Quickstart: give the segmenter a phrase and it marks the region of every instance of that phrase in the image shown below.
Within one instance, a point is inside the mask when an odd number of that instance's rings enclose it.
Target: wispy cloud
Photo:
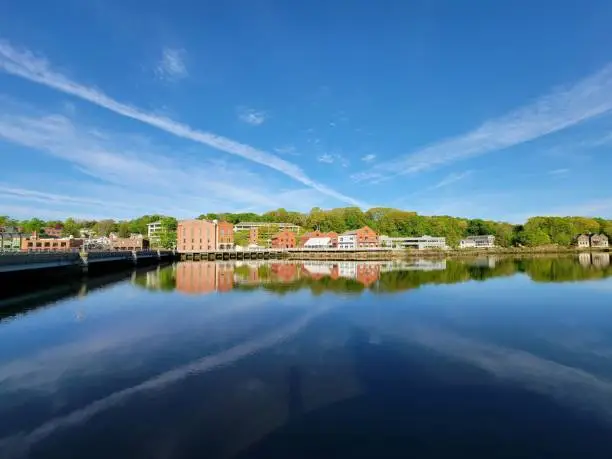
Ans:
[[[448,175],[439,182],[428,189],[433,190],[445,187],[464,179],[470,176],[474,171],[469,170],[459,173],[452,173]]]
[[[181,138],[187,139],[274,169],[303,184],[340,201],[363,207],[368,207],[365,203],[340,193],[323,184],[319,183],[308,176],[298,166],[267,152],[213,133],[201,131],[166,117],[159,116],[120,102],[108,96],[95,88],[84,86],[53,70],[48,61],[36,56],[32,52],[25,50],[18,50],[6,41],[0,41],[0,70],[15,76],[29,80],[90,102],[120,115],[136,120],[174,135]]]
[[[369,154],[362,157],[361,160],[365,162],[371,162],[376,159],[376,155],[374,154]]]
[[[331,153],[326,153],[317,157],[317,161],[323,163],[331,164],[335,163],[339,163],[343,167],[348,167],[349,163],[348,159],[347,159],[342,155],[338,153],[330,154]]]
[[[155,69],[155,73],[157,77],[164,80],[175,81],[184,78],[188,76],[188,71],[185,62],[186,51],[182,49],[164,48],[162,51],[162,56]]]
[[[262,124],[266,121],[267,117],[266,112],[262,111],[255,110],[255,109],[241,107],[239,110],[238,118],[242,121],[253,126],[258,126]]]
[[[569,173],[569,169],[565,168],[558,168],[560,169],[556,169],[548,171],[549,176],[550,175],[557,176],[563,176],[568,174]]]
[[[252,206],[260,211],[281,205],[287,206],[293,203],[293,193],[301,191],[305,205],[316,206],[318,192],[310,187],[303,190],[278,190],[271,186],[269,181],[235,164],[228,165],[215,161],[192,160],[187,157],[179,161],[164,153],[164,148],[158,144],[154,145],[142,138],[106,132],[76,123],[63,115],[43,115],[7,105],[0,117],[0,139],[36,150],[66,162],[82,173],[97,180],[84,180],[64,187],[71,192],[62,192],[58,183],[54,183],[53,194],[43,187],[11,183],[0,183],[0,206],[4,208],[14,202],[29,202],[44,203],[47,209],[64,209],[65,215],[86,213],[110,217],[108,202],[113,202],[114,217],[156,212],[175,214],[179,217],[192,217],[209,209],[226,210]],[[234,178],[238,175],[250,179],[237,183]],[[192,180],[201,176],[208,176],[207,180]]]
[[[462,135],[435,143],[396,160],[376,166],[376,170],[353,175],[354,180],[371,180],[378,181],[402,174],[416,173],[515,146],[560,131],[601,115],[612,110],[612,65],[608,65],[598,72],[579,81],[571,86],[554,90],[530,104],[519,108],[501,117],[487,121],[475,129]]]
[[[295,146],[291,145],[286,145],[280,147],[274,148],[274,152],[284,155],[292,155],[296,156],[300,154],[296,150]]]

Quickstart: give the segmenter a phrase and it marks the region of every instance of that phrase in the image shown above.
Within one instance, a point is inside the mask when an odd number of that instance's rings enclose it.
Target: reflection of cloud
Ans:
[[[463,337],[441,329],[416,326],[401,330],[402,337],[442,354],[478,367],[498,377],[524,386],[531,390],[554,398],[561,402],[589,409],[602,415],[608,421],[612,423],[612,383],[580,369],[560,364],[521,350],[511,349]]]
[[[267,348],[278,344],[296,334],[315,318],[328,310],[328,307],[319,307],[306,314],[287,325],[267,333],[256,339],[235,346],[219,353],[202,358],[193,362],[166,372],[137,385],[115,392],[82,408],[60,417],[54,418],[28,433],[21,433],[0,439],[0,452],[4,452],[2,458],[26,456],[27,449],[32,445],[43,440],[54,433],[59,429],[79,425],[101,412],[126,401],[134,395],[143,392],[162,389],[166,386],[180,381],[190,376],[201,374],[232,363],[238,360],[255,354]]]

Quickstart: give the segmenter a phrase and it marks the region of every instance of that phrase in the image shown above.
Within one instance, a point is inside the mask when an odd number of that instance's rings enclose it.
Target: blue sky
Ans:
[[[398,1],[201,1],[24,0],[0,3],[0,213],[14,216],[126,218],[157,212],[188,218],[210,211],[263,211],[281,207],[304,211],[316,206],[326,208],[350,205],[398,207],[423,213],[489,218],[519,222],[532,215],[596,215],[612,218],[612,4],[608,1]]]

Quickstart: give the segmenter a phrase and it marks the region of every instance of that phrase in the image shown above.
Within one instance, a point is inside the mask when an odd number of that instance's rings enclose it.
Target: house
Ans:
[[[300,246],[304,246],[309,239],[314,238],[326,237],[330,238],[333,247],[336,247],[338,242],[338,233],[332,231],[330,232],[322,232],[318,230],[313,231],[303,234],[300,238]]]
[[[590,236],[590,246],[593,248],[605,248],[609,247],[609,241],[607,236],[603,234],[595,234]]]
[[[26,236],[22,233],[16,231],[16,228],[4,228],[4,231],[0,231],[0,251],[18,251],[21,249],[22,241]]]
[[[480,235],[476,236],[470,236],[460,241],[460,248],[493,248],[495,245],[495,236],[491,235]]]
[[[304,243],[303,247],[307,249],[327,249],[333,247],[333,243],[331,237],[312,237]]]
[[[365,248],[377,247],[379,243],[378,234],[373,230],[367,226],[365,226],[359,229],[345,232],[338,236],[338,248],[348,249]]]
[[[576,243],[578,248],[586,248],[590,247],[590,239],[589,235],[584,234],[580,234],[576,239]]]
[[[278,233],[272,237],[271,244],[272,248],[296,248],[296,235],[293,231],[285,230]]]

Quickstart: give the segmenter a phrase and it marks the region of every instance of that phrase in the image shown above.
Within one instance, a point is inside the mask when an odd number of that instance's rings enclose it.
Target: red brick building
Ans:
[[[230,249],[234,248],[234,231],[233,224],[225,221],[217,222],[217,249]]]
[[[26,251],[68,251],[81,248],[84,242],[83,239],[67,238],[62,238],[58,239],[54,238],[39,238],[36,234],[29,238],[23,239],[21,243],[21,250]]]
[[[296,234],[291,231],[285,230],[280,232],[273,236],[271,242],[272,248],[296,248]]]
[[[54,227],[43,227],[42,232],[48,236],[50,238],[61,238],[62,236],[63,228],[61,225],[57,225]]]
[[[300,247],[303,247],[306,242],[311,238],[318,237],[328,237],[331,239],[332,247],[337,247],[338,239],[338,233],[334,232],[322,232],[318,230],[306,233],[300,237]]]
[[[351,235],[356,235],[356,248],[378,247],[379,243],[379,238],[377,233],[373,230],[367,226],[361,228],[356,230],[348,231],[342,234],[342,236]]]
[[[149,240],[144,238],[142,235],[135,235],[128,238],[124,238],[116,237],[110,238],[110,242],[111,250],[124,250],[128,251],[139,250],[145,250],[149,248]]]

